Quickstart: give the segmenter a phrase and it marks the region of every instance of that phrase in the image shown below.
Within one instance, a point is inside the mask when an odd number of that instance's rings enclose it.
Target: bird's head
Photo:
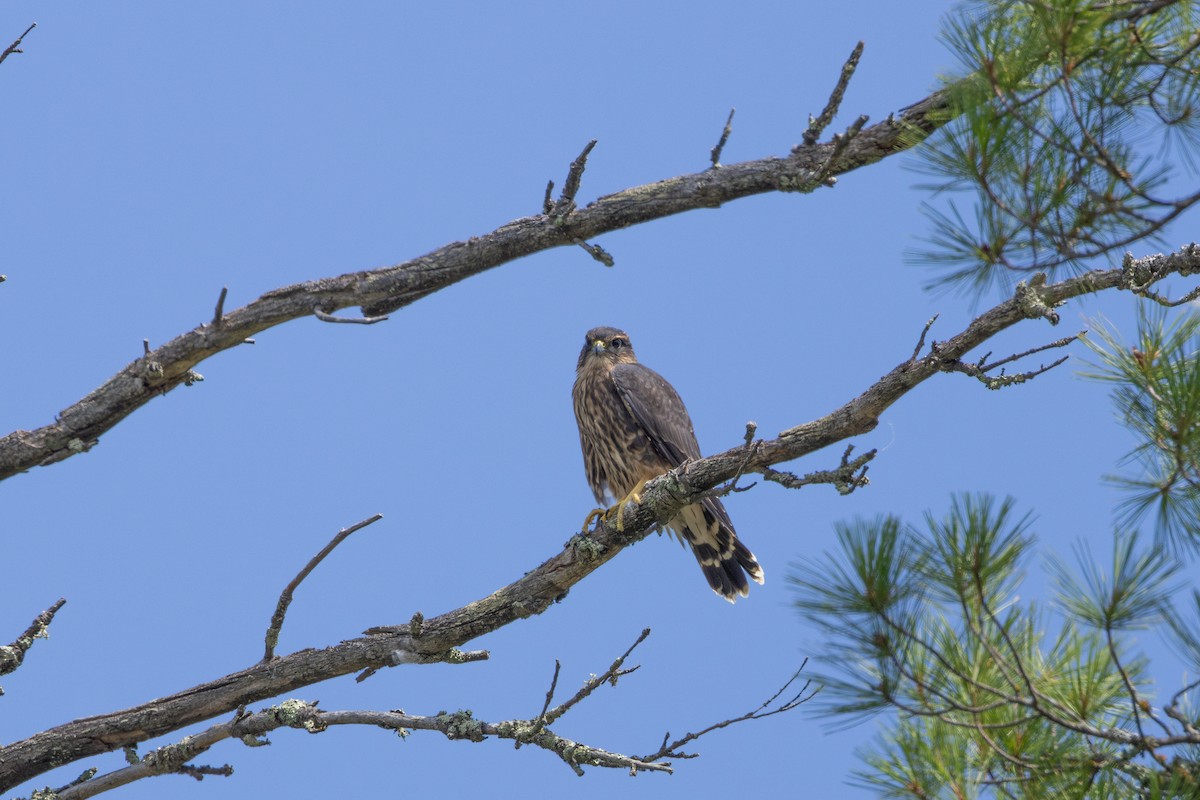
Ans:
[[[590,366],[606,366],[610,368],[619,363],[636,363],[636,358],[628,334],[621,330],[610,327],[598,327],[586,332],[584,346],[578,359],[577,370]]]

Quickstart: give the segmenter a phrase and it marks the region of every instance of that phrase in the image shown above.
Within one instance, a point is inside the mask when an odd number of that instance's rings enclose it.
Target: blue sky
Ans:
[[[669,378],[686,400],[707,453],[739,444],[748,419],[767,435],[832,411],[909,355],[927,318],[942,314],[931,336],[946,339],[972,318],[967,303],[921,289],[929,276],[903,258],[928,230],[908,155],[848,174],[831,191],[758,197],[616,233],[597,241],[617,259],[611,270],[572,247],[513,262],[422,300],[372,328],[296,320],[198,366],[205,379],[140,409],[85,455],[8,480],[0,489],[6,572],[0,639],[10,640],[59,595],[69,602],[21,670],[1,681],[0,740],[11,741],[67,720],[133,705],[248,666],[260,657],[263,632],[282,586],[339,529],[379,511],[385,519],[351,538],[299,589],[279,650],[331,645],[370,626],[434,615],[487,595],[555,553],[591,510],[569,395],[584,331],[602,323],[629,330],[642,360]],[[7,43],[36,19],[23,53],[0,65],[3,251],[0,429],[39,428],[141,353],[208,319],[222,285],[231,309],[281,285],[395,263],[539,211],[546,180],[559,184],[584,143],[597,138],[579,200],[704,168],[730,107],[738,108],[725,163],[786,153],[821,107],[846,56],[860,38],[867,48],[835,128],[866,112],[874,121],[925,96],[954,60],[935,40],[947,3],[518,3],[15,3],[0,9],[0,39]],[[869,487],[844,499],[830,488],[761,486],[726,501],[740,533],[764,566],[768,582],[733,607],[709,592],[693,559],[668,538],[650,537],[588,578],[560,605],[472,644],[492,650],[488,663],[391,669],[360,685],[345,677],[296,694],[330,709],[401,708],[417,714],[468,708],[489,721],[536,715],[558,658],[564,697],[651,627],[635,673],[558,722],[559,734],[628,754],[654,751],[666,729],[677,735],[747,711],[774,692],[818,642],[793,611],[785,577],[794,561],[834,548],[833,522],[861,515],[942,513],[951,491],[979,489],[1016,497],[1045,548],[1066,555],[1079,538],[1107,553],[1114,495],[1101,482],[1128,446],[1101,387],[1077,379],[1075,362],[1026,386],[994,393],[964,376],[945,375],[907,395],[857,447],[879,447]],[[672,777],[591,770],[582,780],[544,751],[341,728],[316,737],[281,730],[264,750],[226,743],[201,760],[235,765],[231,779],[157,778],[120,790],[123,797],[327,796],[331,791],[483,792],[691,798],[737,792],[856,796],[844,783],[874,723],[834,732],[809,708],[709,735]],[[1087,327],[1082,315],[1129,319],[1127,298],[1096,298],[1065,308],[1059,329],[1033,322],[993,342],[995,352],[1016,352]],[[87,766],[120,767],[115,754],[71,766],[22,788],[65,783]],[[836,465],[841,447],[791,465],[800,473]],[[1045,585],[1035,559],[1027,596],[1043,596]],[[1168,246],[1195,239],[1177,226]]]

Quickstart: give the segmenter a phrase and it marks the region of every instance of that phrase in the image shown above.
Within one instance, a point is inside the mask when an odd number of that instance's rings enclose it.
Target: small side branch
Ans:
[[[928,333],[939,317],[939,314],[934,314],[926,323],[921,333],[917,344],[914,349],[913,354],[909,363],[915,362],[918,358],[923,348]]]
[[[817,471],[801,476],[767,467],[762,470],[764,478],[790,489],[799,489],[807,485],[822,484],[832,484],[840,494],[846,495],[870,483],[867,475],[868,465],[878,453],[874,448],[853,459],[850,458],[854,446],[849,444],[842,457],[841,464],[834,470]]]
[[[837,82],[821,114],[815,118],[810,117],[809,126],[803,135],[803,145],[810,146],[816,143],[822,133],[832,121],[838,112],[846,90],[859,62],[864,49],[864,43],[860,40],[843,66]]]
[[[300,584],[338,545],[352,534],[382,518],[382,514],[376,514],[350,527],[340,530],[327,545],[309,561],[307,565],[290,581],[281,593],[275,610],[265,636],[265,651],[262,661],[266,662],[274,659],[274,651],[289,606],[293,598],[294,592]]]
[[[0,54],[0,64],[11,55],[25,52],[20,49],[24,38],[38,25],[34,22],[11,44]]]
[[[612,256],[605,250],[601,246],[590,244],[582,240],[576,240],[575,243],[586,251],[597,261],[608,267],[613,267],[615,262]]]
[[[724,148],[732,132],[732,122],[736,109],[732,107],[718,142],[712,149],[710,154],[712,167],[715,169],[721,167],[720,158]]]
[[[49,608],[39,614],[21,636],[7,646],[0,647],[0,674],[8,674],[13,672],[21,666],[26,653],[36,639],[48,637],[49,626],[56,614],[66,602],[65,598],[61,598]]]
[[[576,207],[575,198],[580,187],[583,173],[586,167],[588,157],[598,141],[593,138],[583,149],[580,154],[571,164],[560,196],[553,209],[553,216],[560,219],[570,214]]]
[[[1066,362],[1070,355],[1061,357],[1048,365],[1044,365],[1035,370],[1007,375],[1002,368],[999,375],[988,374],[997,368],[1039,352],[1064,347],[1077,340],[1082,333],[1074,335],[987,363],[990,353],[985,354],[977,363],[966,363],[957,360],[947,362],[941,365],[941,369],[946,372],[959,372],[975,378],[985,385],[988,389],[995,390],[1026,382]]]

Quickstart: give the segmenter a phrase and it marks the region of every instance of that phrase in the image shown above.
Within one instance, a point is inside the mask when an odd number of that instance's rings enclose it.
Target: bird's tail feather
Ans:
[[[748,596],[748,577],[761,585],[764,581],[764,573],[753,553],[739,540],[720,503],[716,498],[706,498],[703,502],[684,507],[668,526],[689,544],[711,588],[716,593],[732,603],[738,595]]]

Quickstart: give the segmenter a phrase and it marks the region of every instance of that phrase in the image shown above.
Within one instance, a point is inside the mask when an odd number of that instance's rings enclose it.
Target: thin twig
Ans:
[[[720,158],[724,148],[732,132],[732,121],[736,109],[732,107],[718,142],[711,151],[711,161],[713,169],[721,167]]]
[[[266,662],[274,659],[274,652],[287,610],[292,600],[294,592],[300,584],[330,552],[353,533],[381,519],[383,514],[376,514],[348,528],[340,530],[327,545],[309,561],[307,565],[289,582],[280,595],[276,608],[265,636],[265,653],[262,661]]]
[[[1030,349],[1021,353],[1012,355],[994,362],[985,364],[981,362],[978,366],[982,370],[986,372],[1003,365],[1042,351],[1064,347],[1070,344],[1086,333],[1086,329],[1078,334],[1060,339],[1053,342]]]
[[[555,667],[550,686],[546,694],[544,704],[538,716],[535,720],[527,737],[532,737],[540,733],[544,728],[547,722],[547,712],[553,699],[556,690],[561,668],[561,663],[556,658]],[[526,737],[519,737],[515,739],[515,749],[519,749],[523,741]]]
[[[690,733],[668,744],[669,732],[664,736],[664,743],[657,752],[646,756],[639,757],[640,760],[652,762],[664,758],[695,758],[697,754],[689,754],[678,751],[681,747],[711,732],[745,721],[764,718],[790,711],[813,698],[821,690],[819,686],[810,692],[811,680],[807,680],[791,698],[776,708],[766,711],[774,702],[780,698],[799,677],[808,662],[806,658],[797,670],[780,689],[757,708],[740,716],[711,725],[695,733]]]
[[[910,361],[915,362],[924,346],[926,337],[932,326],[936,322],[940,315],[935,313],[926,323],[921,333],[917,344],[913,351],[913,355]]]
[[[864,49],[864,43],[860,40],[843,66],[837,82],[830,96],[824,109],[816,119],[810,117],[809,127],[802,136],[803,145],[810,146],[815,144],[824,130],[833,120],[839,109],[849,82],[854,73]]]
[[[368,325],[378,323],[387,320],[389,316],[385,315],[362,317],[342,317],[329,314],[318,308],[314,308],[313,311],[314,316],[321,321],[331,323],[339,323],[362,324]]]
[[[24,38],[38,25],[34,22],[11,44],[0,54],[0,64],[10,55],[24,52],[20,48]]]
[[[543,202],[543,214],[548,215],[552,213],[554,206],[552,198],[552,194],[554,187],[554,182],[552,179],[548,181],[545,191]]]
[[[744,438],[746,450],[746,455],[730,483],[729,488],[729,492],[739,492],[752,488],[754,484],[743,489],[738,489],[737,482],[744,472],[746,466],[757,449],[754,445],[754,439],[757,429],[757,424],[753,421],[746,421]]]

